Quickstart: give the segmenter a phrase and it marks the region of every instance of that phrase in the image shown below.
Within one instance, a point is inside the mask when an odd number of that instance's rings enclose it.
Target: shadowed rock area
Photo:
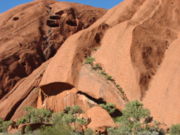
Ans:
[[[99,103],[106,103],[111,102],[121,111],[127,101],[136,100],[141,100],[146,107],[150,109],[154,118],[168,125],[175,124],[180,122],[180,115],[179,111],[180,105],[179,99],[180,95],[180,58],[179,36],[180,30],[180,0],[126,0],[106,12],[104,9],[100,9],[78,4],[64,2],[48,1],[37,1],[17,7],[5,13],[1,14],[0,27],[0,92],[1,97],[0,104],[0,117],[7,119],[17,119],[24,113],[22,107],[31,105],[40,108],[46,108],[56,111],[61,111],[68,106],[79,105],[84,111],[93,116],[93,119],[99,121],[92,113],[93,111],[104,111],[97,107]],[[104,117],[109,119],[105,125],[114,125],[110,118],[104,113]],[[100,126],[92,120],[90,127],[92,128]],[[88,64],[85,61],[90,57],[95,59],[92,63]]]

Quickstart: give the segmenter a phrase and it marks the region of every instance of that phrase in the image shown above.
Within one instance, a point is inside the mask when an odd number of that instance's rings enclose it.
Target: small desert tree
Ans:
[[[52,115],[52,112],[50,110],[42,109],[38,109],[31,107],[27,107],[25,108],[26,112],[26,115],[17,121],[18,126],[19,124],[30,123],[47,123],[49,122]]]
[[[149,110],[145,109],[143,106],[143,104],[137,101],[133,101],[128,103],[127,103],[124,110],[122,112],[122,116],[116,118],[117,124],[118,122],[120,126],[117,128],[113,128],[109,129],[109,135],[117,134],[120,135],[159,135],[160,133],[160,129],[159,131],[158,127],[148,125],[149,121],[146,120],[149,119],[150,119],[150,114]]]

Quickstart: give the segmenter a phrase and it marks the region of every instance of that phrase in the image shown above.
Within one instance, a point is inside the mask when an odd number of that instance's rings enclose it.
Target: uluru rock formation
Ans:
[[[49,1],[37,1],[22,5],[0,15],[0,53],[0,117],[7,119],[17,119],[24,113],[23,108],[30,105],[40,108],[44,107],[58,112],[68,106],[77,105],[81,106],[84,111],[91,112],[91,109],[101,103],[112,103],[116,105],[117,109],[121,110],[128,101],[137,100],[141,100],[151,111],[154,118],[168,125],[180,123],[180,104],[179,100],[180,94],[180,49],[179,45],[180,21],[180,0],[126,0],[106,12],[106,10],[83,5],[65,2]],[[88,65],[86,61],[89,58],[92,60]]]
[[[8,92],[20,79],[29,75],[32,71],[38,67],[44,62],[50,58],[55,54],[57,50],[68,37],[73,34],[79,31],[88,27],[93,23],[107,11],[100,9],[96,9],[92,7],[82,5],[63,2],[45,1],[38,1],[36,2],[31,2],[31,3],[19,6],[7,12],[0,15],[1,19],[0,26],[1,27],[0,34],[1,35],[0,40],[0,70],[1,68],[0,77],[1,75],[0,84],[0,96],[1,96]]]

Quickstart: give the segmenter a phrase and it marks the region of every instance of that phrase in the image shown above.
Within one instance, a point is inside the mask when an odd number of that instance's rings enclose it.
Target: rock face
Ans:
[[[0,15],[1,19],[0,24],[0,77],[0,98],[13,88],[17,81],[24,77],[28,76],[31,72],[55,54],[57,50],[68,37],[73,34],[79,31],[88,27],[92,24],[101,16],[105,13],[105,10],[82,5],[63,2],[47,1],[39,1],[35,2],[31,2],[31,3],[19,6],[7,12]]]
[[[146,106],[152,110],[152,114],[159,120],[170,124],[175,123],[172,121],[180,121],[179,110],[179,104],[177,110],[173,110],[177,117],[168,114],[168,122],[167,121],[157,116],[157,113],[163,117],[167,116],[162,109],[151,109],[159,104],[154,102],[153,105],[148,104],[148,101],[154,98],[158,98],[164,106],[164,110],[171,110],[172,105],[170,101],[179,103],[175,100],[179,98],[178,93],[179,86],[177,83],[174,91],[176,95],[171,96],[164,91],[167,89],[166,85],[160,89],[156,79],[157,75],[157,71],[160,72],[162,64],[167,56],[166,52],[170,49],[174,42],[178,39],[179,21],[178,12],[180,8],[178,0],[172,2],[165,0],[155,0],[151,1],[145,0],[127,0],[114,8],[108,11],[105,15],[89,28],[68,38],[68,39],[59,50],[48,66],[41,82],[41,85],[44,89],[55,82],[64,83],[78,87],[78,85],[81,81],[83,76],[79,72],[82,66],[84,58],[89,55],[93,56],[96,60],[96,63],[99,63],[107,73],[111,75],[124,90],[129,100],[139,99],[144,101],[148,100]],[[168,98],[168,105],[164,103],[165,98],[159,98],[163,95]],[[152,85],[155,85],[153,91],[158,91],[162,94],[157,95],[158,92],[151,92]],[[167,77],[174,78],[173,74],[168,73]],[[150,83],[154,80],[156,80],[156,84]],[[90,87],[83,89],[87,92]],[[173,63],[178,67],[179,67],[178,63]],[[97,47],[97,51],[92,51]],[[179,82],[178,78],[174,79]],[[97,92],[90,91],[94,94]],[[150,92],[153,95],[149,96]],[[55,73],[59,73],[56,76]],[[83,86],[82,84],[79,88]]]
[[[57,93],[41,93],[41,96],[39,96],[38,101],[37,108],[46,108],[52,110],[56,112],[63,111],[66,107],[70,106],[74,106],[76,105],[80,106],[82,110],[87,111],[92,106],[97,105],[97,104],[89,99],[85,96],[77,93],[78,91],[74,88],[72,89],[66,90],[62,90],[62,92],[57,91]],[[45,98],[43,101],[42,98]]]
[[[31,77],[37,74],[38,82],[33,86],[38,87],[38,94],[33,90],[27,90],[23,89],[26,96],[19,96],[7,110],[0,111],[0,117],[7,119],[18,117],[21,112],[21,108],[29,103],[33,105],[35,101],[38,107],[44,107],[49,108],[55,111],[59,111],[68,106],[78,104],[86,111],[101,103],[111,102],[115,104],[118,109],[122,109],[127,100],[141,100],[151,111],[154,118],[169,125],[180,122],[180,105],[179,98],[180,80],[179,76],[180,72],[179,48],[180,18],[179,14],[180,10],[180,0],[126,0],[110,10],[106,14],[104,10],[76,4],[50,1],[39,1],[18,7],[5,13],[0,16],[3,20],[0,23],[1,28],[0,33],[0,71],[0,87],[2,96],[6,91],[11,90],[11,91],[0,100],[0,110],[4,109],[7,102],[11,101],[11,97],[16,93],[21,93],[19,87],[24,85],[21,78],[26,77],[25,81],[32,81],[37,78]],[[95,58],[94,64],[100,65],[102,70],[106,76],[112,76],[113,79],[108,79],[94,69],[92,65],[87,65],[83,63],[88,56]],[[51,58],[41,72],[38,71],[43,67],[39,65]],[[6,30],[12,34],[1,34]],[[34,13],[41,15],[41,17],[33,16]],[[118,85],[122,87],[123,91],[118,90]],[[11,89],[18,80],[20,80],[13,89]],[[32,102],[29,102],[33,94],[38,97],[33,96]],[[15,27],[22,32],[15,32]],[[23,103],[19,103],[23,98]],[[19,12],[23,9],[24,13]],[[17,12],[16,16],[13,12]],[[34,73],[30,73],[35,69]],[[28,9],[31,8],[31,13]],[[6,22],[13,21],[10,23]]]
[[[44,72],[47,66],[48,62],[48,61],[42,65],[35,71],[32,74],[18,82],[10,92],[3,97],[0,101],[0,114],[1,118],[6,119],[15,119],[21,117],[23,113],[24,109],[24,107],[28,106],[32,106],[36,107],[38,96],[38,92],[39,92],[37,88]]]
[[[55,54],[57,50],[68,37],[77,32],[83,29],[87,28],[91,25],[100,17],[106,12],[105,10],[79,4],[64,2],[46,1],[38,1],[23,5],[17,7],[7,12],[0,15],[1,19],[0,24],[0,98],[2,98],[0,101],[0,117],[7,119],[14,119],[20,116],[22,116],[23,108],[28,105],[35,105],[36,107],[38,96],[39,90],[36,92],[34,92],[33,88],[38,88],[39,80],[42,76],[42,74],[45,70],[45,66],[39,66],[45,62]],[[36,69],[35,73],[31,73]],[[7,107],[8,105],[8,109],[4,109]],[[25,77],[28,78],[21,79]]]

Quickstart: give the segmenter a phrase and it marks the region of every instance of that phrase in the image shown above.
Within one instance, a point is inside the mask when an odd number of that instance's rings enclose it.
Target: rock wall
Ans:
[[[20,78],[24,77],[31,73],[38,66],[45,61],[50,58],[36,86],[39,89],[38,94],[32,89],[30,95],[26,94],[23,104],[18,104],[21,97],[13,102],[17,105],[10,106],[10,110],[0,111],[0,116],[6,119],[18,117],[21,107],[26,105],[33,94],[37,96],[36,101],[39,108],[43,107],[51,109],[58,112],[67,106],[78,104],[87,112],[90,108],[102,103],[110,102],[114,103],[119,110],[123,108],[126,102],[137,99],[143,101],[146,107],[150,109],[154,118],[169,125],[180,122],[179,108],[180,110],[179,97],[180,82],[179,73],[179,42],[180,20],[179,14],[180,10],[180,4],[179,0],[126,0],[105,13],[103,9],[97,9],[90,7],[86,10],[87,6],[77,4],[57,2],[50,2],[46,7],[41,1],[43,12],[45,9],[49,16],[44,20],[45,24],[40,23],[34,26],[37,33],[31,29],[30,25],[24,28],[29,30],[27,35],[22,32],[20,36],[23,40],[34,32],[33,36],[41,37],[42,41],[33,43],[40,46],[40,56],[37,52],[37,45],[35,51],[28,54],[23,56],[33,60],[30,61],[36,62],[34,68],[27,68],[28,63],[23,66],[20,64],[11,62],[22,60],[18,57],[15,57],[16,52],[21,52],[21,49],[13,52],[13,46],[9,43],[14,44],[14,40],[10,40],[7,38],[1,38],[0,43],[8,42],[8,44],[0,45],[0,58],[4,58],[0,62],[4,62],[0,68],[0,75],[4,77],[0,82],[0,87],[4,92],[4,88],[11,89],[12,86],[5,83],[10,81],[10,72],[18,74],[18,70],[25,72]],[[11,96],[20,91],[19,89],[13,88],[12,91],[0,100],[0,109],[3,109],[5,104],[9,101]],[[112,77],[108,79],[92,68],[97,63],[104,75]],[[88,65],[84,63],[88,56],[94,58],[93,64]],[[10,53],[5,52],[4,46],[12,47]],[[35,74],[39,71],[37,70],[25,79],[31,81],[31,75]],[[13,10],[0,16],[1,17],[11,13]],[[30,3],[27,7],[31,7],[34,3]],[[6,56],[14,56],[6,60]],[[26,73],[22,68],[29,69]],[[6,72],[5,71],[6,68],[11,69]],[[19,20],[16,16],[15,21]],[[34,65],[32,62],[28,65]],[[32,46],[26,48],[34,48]],[[119,89],[119,84],[122,89]],[[49,34],[54,36],[47,36]],[[23,10],[19,8],[15,9]],[[49,32],[49,26],[51,29]],[[39,35],[35,35],[39,32]]]
[[[53,56],[65,40],[71,35],[83,29],[87,28],[106,12],[104,9],[99,9],[88,6],[63,2],[47,1],[36,1],[38,2],[33,2],[23,5],[17,7],[11,10],[0,15],[1,19],[0,24],[0,71],[0,97],[1,97],[14,87],[15,84],[22,78],[27,76],[44,62]]]

